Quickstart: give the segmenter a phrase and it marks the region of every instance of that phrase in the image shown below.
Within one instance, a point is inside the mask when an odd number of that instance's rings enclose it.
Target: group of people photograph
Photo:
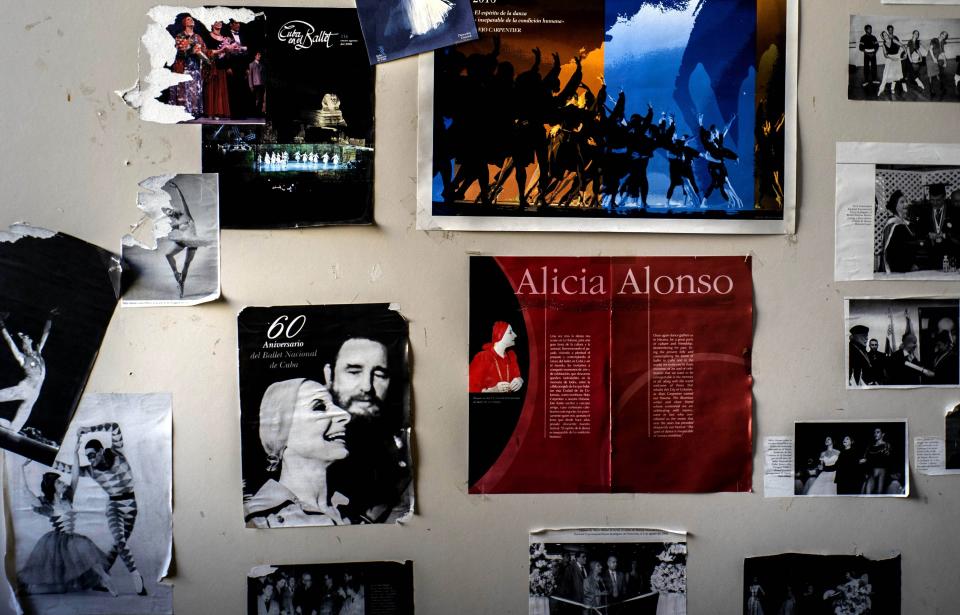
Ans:
[[[847,364],[846,379],[848,388],[883,387],[952,386],[960,382],[960,361],[958,361],[957,326],[957,301],[928,300],[924,306],[909,302],[852,299],[849,303]],[[882,346],[880,340],[879,330],[884,332]]]
[[[960,264],[960,184],[943,181],[933,181],[912,192],[912,199],[906,190],[907,186],[895,187],[894,176],[922,176],[935,168],[941,176],[953,176],[959,169],[955,167],[923,167],[912,165],[877,165],[877,188],[875,208],[874,272],[880,274],[907,274],[932,271],[956,273]]]
[[[960,75],[957,68],[960,63],[960,43],[955,39],[960,27],[960,20],[926,20],[920,23],[911,23],[905,18],[851,16],[851,58],[848,93],[851,100],[881,100],[917,102],[930,101],[960,102]],[[951,29],[955,36],[951,40]]]
[[[751,557],[744,560],[743,615],[891,615],[900,613],[900,557],[873,559],[857,555],[823,555],[785,553],[776,555]]]
[[[189,14],[180,14],[168,30],[175,40],[176,58],[172,66],[172,72],[190,76],[189,80],[171,86],[165,93],[164,102],[183,107],[185,111],[199,120],[206,119],[213,121],[263,118],[267,112],[266,82],[261,31],[254,35],[246,25],[231,19],[227,24],[217,21],[209,25],[209,29]]]
[[[599,543],[571,544],[554,544],[532,543],[530,547],[530,581],[531,615],[581,615],[614,614],[686,615],[686,545],[682,543],[667,543],[605,544]]]
[[[650,210],[754,210],[754,192],[740,194],[731,180],[728,165],[741,163],[728,135],[738,121],[736,113],[724,118],[697,116],[697,125],[690,129],[669,110],[656,111],[651,103],[630,109],[624,90],[614,95],[601,75],[591,84],[585,76],[583,55],[572,57],[573,73],[562,82],[562,59],[555,51],[548,60],[539,48],[532,49],[526,68],[500,58],[500,38],[494,38],[490,52],[466,55],[455,47],[436,53],[436,105],[434,112],[434,205],[483,205],[484,210],[470,208],[470,213],[495,212],[504,213],[578,211],[588,214],[637,214]],[[782,137],[783,117],[765,117],[765,106],[760,104],[756,120],[758,201],[771,197],[782,207],[782,196],[775,142]],[[663,193],[651,194],[651,160],[665,160],[670,180]]]
[[[876,495],[899,496],[907,494],[908,471],[906,453],[906,422],[873,423],[869,422],[822,422],[812,423],[803,422],[795,425],[795,496]]]
[[[365,615],[365,586],[355,574],[347,570],[338,573],[328,570],[321,571],[311,566],[284,566],[265,576],[250,579],[250,597],[256,599],[256,608],[247,610],[252,615]]]

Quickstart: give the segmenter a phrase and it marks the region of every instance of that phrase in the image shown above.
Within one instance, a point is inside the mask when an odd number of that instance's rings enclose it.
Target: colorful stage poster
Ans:
[[[469,406],[469,489],[471,493],[583,493],[628,492],[683,493],[751,490],[751,409],[752,285],[750,257],[474,257],[470,261]]]
[[[53,462],[79,402],[119,297],[121,272],[119,258],[110,252],[71,236],[18,223],[0,232],[0,402],[0,447],[45,464]]]
[[[414,507],[413,462],[411,457],[408,354],[408,325],[398,311],[385,303],[312,306],[247,307],[238,315],[240,406],[244,518],[248,528],[267,528],[405,522],[412,516]]]
[[[142,65],[138,86],[122,94],[145,121],[202,123],[202,172],[219,174],[220,222],[223,228],[282,228],[339,224],[370,224],[373,220],[374,134],[375,77],[366,55],[356,9],[281,7],[213,8],[156,6],[147,13],[150,22],[142,39],[150,69]]]
[[[167,576],[172,556],[172,444],[171,395],[167,394],[93,394],[84,396],[57,457],[48,466],[8,453],[4,457],[9,513],[12,520],[15,572],[25,613],[95,613],[105,615],[170,615],[173,611],[172,586],[161,580]]]
[[[358,0],[357,7],[371,64],[381,63],[476,39],[478,35],[470,0]]]
[[[421,57],[418,198],[418,227],[425,230],[632,231],[702,233],[792,233],[794,228],[795,191],[797,36],[798,2],[791,0],[609,0],[587,3],[570,0],[505,0],[494,4],[474,3],[480,39]]]

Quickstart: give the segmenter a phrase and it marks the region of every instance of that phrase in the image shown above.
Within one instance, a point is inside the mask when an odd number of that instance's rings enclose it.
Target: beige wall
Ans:
[[[903,551],[904,613],[956,613],[960,600],[958,511],[960,507],[960,478],[914,477],[914,496],[906,500],[766,500],[760,495],[467,496],[466,490],[466,253],[604,255],[754,254],[756,308],[754,363],[757,443],[766,435],[790,433],[795,418],[909,417],[911,435],[942,433],[942,407],[959,399],[960,391],[844,391],[843,296],[959,292],[959,283],[833,283],[834,143],[841,140],[960,141],[960,106],[943,104],[869,104],[846,101],[849,13],[960,16],[960,8],[884,7],[876,0],[803,0],[801,9],[799,234],[767,237],[426,233],[415,230],[416,59],[397,61],[377,70],[377,227],[222,233],[223,301],[199,307],[119,310],[113,320],[87,390],[106,392],[172,391],[174,398],[175,605],[178,613],[236,614],[243,612],[246,573],[253,564],[395,559],[414,559],[418,614],[526,613],[527,530],[541,527],[620,525],[687,529],[690,533],[690,613],[734,613],[741,609],[742,557],[791,550],[879,555]],[[355,527],[258,531],[244,529],[241,521],[235,315],[245,305],[397,301],[411,324],[419,515],[406,527]],[[199,172],[199,127],[144,124],[112,93],[137,78],[137,40],[144,29],[149,0],[37,0],[6,3],[0,26],[0,164],[1,226],[23,219],[115,249],[136,216],[136,182],[155,173]],[[762,468],[757,466],[753,485],[762,486]]]

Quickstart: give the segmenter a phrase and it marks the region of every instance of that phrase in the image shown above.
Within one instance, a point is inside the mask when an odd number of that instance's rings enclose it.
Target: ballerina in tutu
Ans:
[[[157,250],[164,255],[171,269],[178,287],[180,299],[184,297],[184,288],[190,265],[198,248],[210,245],[214,242],[198,237],[195,223],[183,193],[174,181],[168,183],[175,188],[180,198],[181,208],[176,208],[171,204],[162,208],[163,219],[158,222],[158,226],[169,228],[169,232],[157,240]],[[181,252],[185,252],[182,265],[179,270],[175,258]]]
[[[403,0],[402,6],[410,32],[410,38],[428,33],[443,24],[448,14],[453,9],[453,3],[446,0]]]
[[[76,513],[73,507],[73,499],[79,478],[79,459],[73,465],[70,484],[63,482],[61,473],[47,472],[43,474],[40,486],[40,494],[29,492],[37,499],[33,511],[50,519],[53,529],[38,540],[25,565],[18,573],[19,580],[26,593],[41,594],[76,592],[94,589],[105,589],[115,597],[118,595],[105,568],[108,557],[89,537],[74,532]],[[27,460],[21,468],[25,487],[27,483],[25,468],[31,461]]]

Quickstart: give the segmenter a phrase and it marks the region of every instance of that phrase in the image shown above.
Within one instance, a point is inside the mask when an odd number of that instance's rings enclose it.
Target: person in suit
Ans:
[[[883,271],[887,273],[899,273],[908,272],[918,269],[918,263],[928,260],[925,256],[927,252],[922,231],[916,230],[911,206],[901,190],[895,190],[890,196],[886,205],[887,210],[892,214],[886,221],[882,230],[882,257]]]
[[[926,378],[932,378],[935,373],[922,367],[920,360],[917,354],[918,342],[916,335],[912,333],[904,333],[901,345],[888,361],[888,385],[918,385]]]
[[[229,98],[229,103],[233,119],[249,117],[252,112],[252,95],[248,85],[247,70],[251,61],[246,33],[244,31],[240,22],[230,19],[229,30],[225,35],[231,37],[233,50],[226,63]]]
[[[618,560],[616,556],[610,555],[607,560],[607,570],[604,576],[608,597],[608,603],[611,605],[607,612],[611,614],[617,614],[625,612],[623,607],[618,604],[628,597],[628,583],[625,575],[622,571],[618,570]]]
[[[954,385],[958,383],[958,370],[959,370],[956,344],[949,331],[942,330],[937,333],[934,341],[933,352],[926,367],[935,374],[930,380],[931,384],[946,385]]]
[[[575,554],[573,562],[567,567],[561,582],[559,596],[579,604],[584,604],[584,584],[587,578],[587,557],[585,552],[580,551]],[[562,603],[564,607],[557,612],[569,615],[581,615],[583,607]]]
[[[923,269],[938,270],[957,266],[960,253],[960,212],[955,211],[953,207],[948,207],[946,195],[946,189],[950,184],[942,182],[927,184],[928,197],[922,214],[919,219],[920,225],[919,234],[929,239],[930,248],[927,260]]]
[[[873,369],[867,350],[867,341],[870,329],[864,325],[856,325],[849,330],[848,366],[848,383],[853,386],[862,386],[877,383],[868,381]]]
[[[879,350],[879,341],[874,338],[869,340],[869,348],[867,354],[871,367],[869,376],[865,376],[868,382],[872,382],[878,384],[883,384],[885,380],[884,363],[886,357],[884,353]]]

